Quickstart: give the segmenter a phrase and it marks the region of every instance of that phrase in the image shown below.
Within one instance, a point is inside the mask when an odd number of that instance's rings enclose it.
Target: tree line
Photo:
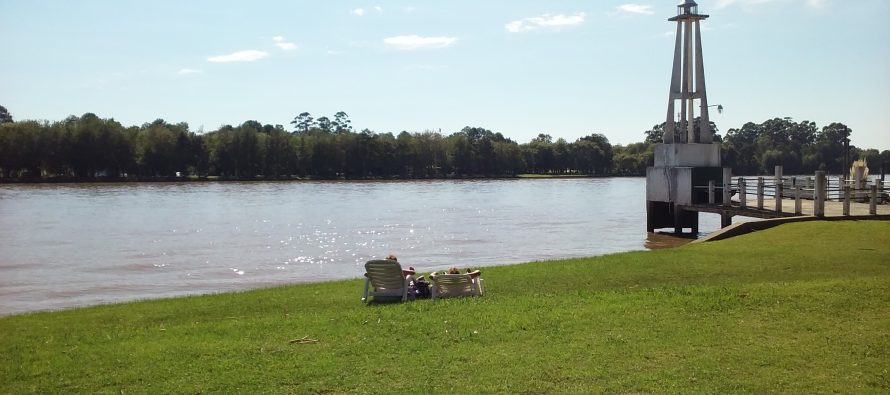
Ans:
[[[332,118],[322,117],[314,119],[307,113],[300,114],[293,122],[295,130],[289,131],[282,126],[249,121],[237,126],[226,125],[207,133],[192,132],[186,123],[171,124],[161,119],[138,126],[125,127],[113,119],[103,119],[91,113],[54,122],[28,120],[15,122],[11,118],[0,125],[0,177],[7,179],[69,178],[78,179],[103,178],[160,178],[182,176],[215,176],[228,178],[285,177],[316,178],[422,178],[511,176],[526,172],[560,174],[569,173],[607,175],[611,171],[612,147],[605,135],[593,134],[571,143],[542,134],[527,144],[519,144],[502,135],[480,127],[467,127],[448,136],[436,131],[389,133],[378,133],[368,130],[354,131],[346,113],[340,112]]]
[[[507,177],[523,174],[641,175],[652,165],[654,144],[661,141],[662,123],[645,132],[643,142],[613,146],[603,134],[594,133],[571,142],[542,133],[527,143],[518,143],[497,132],[480,127],[467,127],[447,135],[439,131],[380,133],[366,129],[355,131],[347,114],[340,111],[332,117],[313,118],[308,112],[299,113],[292,122],[292,130],[251,120],[236,126],[226,125],[207,133],[191,131],[187,123],[169,123],[161,119],[138,126],[126,127],[113,119],[104,119],[90,113],[57,121],[14,121],[4,107],[0,106],[0,176],[4,179],[144,179],[186,176],[244,179],[261,178],[307,178],[330,179],[488,177]],[[716,136],[723,149],[724,165],[733,168],[735,174],[769,174],[775,164],[784,164],[786,173],[810,173],[820,168],[838,174],[843,166],[844,140],[849,138],[850,130],[844,124],[834,123],[819,129],[811,121],[795,122],[787,118],[776,118],[759,124],[747,123],[739,129],[730,129],[723,138]],[[866,150],[850,147],[850,160],[864,158],[874,170],[890,160],[890,151]]]

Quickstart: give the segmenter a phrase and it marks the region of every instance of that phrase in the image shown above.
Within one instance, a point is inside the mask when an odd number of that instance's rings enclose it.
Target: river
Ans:
[[[364,261],[396,253],[402,262],[424,272],[453,266],[476,267],[561,258],[591,256],[646,248],[644,178],[575,178],[549,179],[393,181],[123,183],[0,185],[0,315],[150,298],[240,290],[282,284],[362,277]],[[718,215],[701,215],[701,232],[706,233],[719,228]],[[661,243],[658,237],[649,236],[649,246]]]

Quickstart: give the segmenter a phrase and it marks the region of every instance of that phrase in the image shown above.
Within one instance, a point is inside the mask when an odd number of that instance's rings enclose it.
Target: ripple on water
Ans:
[[[86,184],[47,186],[18,185],[0,188],[0,240],[4,241],[0,258],[0,314],[28,310],[191,293],[206,293],[284,283],[361,277],[364,261],[395,253],[404,262],[424,272],[446,267],[493,265],[570,256],[584,256],[645,248],[645,207],[630,200],[645,200],[644,179],[576,179],[572,180],[516,180],[392,182],[195,183],[183,184]],[[702,232],[719,227],[719,216],[714,220],[702,217]],[[114,215],[108,215],[108,207],[114,207]]]

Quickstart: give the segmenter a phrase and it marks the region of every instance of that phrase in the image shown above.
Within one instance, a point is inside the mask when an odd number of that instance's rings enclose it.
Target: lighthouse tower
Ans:
[[[698,6],[695,1],[687,0],[683,4],[677,5],[677,16],[668,19],[677,23],[677,28],[672,75],[666,121],[663,139],[665,143],[701,143],[710,144],[713,140],[713,135],[710,127],[702,50],[700,21],[710,16],[698,13]],[[696,99],[699,103],[700,125],[700,132],[698,136],[694,132],[694,113]],[[679,120],[675,122],[676,108],[679,101]]]
[[[717,185],[725,185],[731,175],[721,168],[720,144],[713,144],[713,132],[710,127],[702,50],[700,22],[710,16],[699,13],[697,3],[692,0],[685,0],[677,8],[677,15],[667,20],[678,23],[666,121],[664,127],[663,144],[657,144],[654,151],[654,166],[647,168],[647,230],[651,232],[664,227],[673,228],[675,233],[682,233],[684,228],[690,228],[692,233],[698,233],[698,212],[692,209],[693,205],[709,203],[707,187],[712,180]],[[718,196],[716,203],[722,203],[722,198]],[[698,110],[698,122],[696,122],[696,106]]]

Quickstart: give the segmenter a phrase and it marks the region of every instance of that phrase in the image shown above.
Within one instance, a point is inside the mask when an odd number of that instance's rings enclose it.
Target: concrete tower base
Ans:
[[[673,228],[675,233],[682,233],[683,229],[689,228],[692,233],[698,233],[699,221],[697,212],[681,210],[682,206],[709,202],[707,186],[711,180],[717,185],[723,185],[723,170],[720,166],[720,146],[715,144],[657,144],[655,150],[655,166],[647,168],[647,231],[651,232],[661,228]],[[722,194],[718,194],[714,203],[722,203]]]

